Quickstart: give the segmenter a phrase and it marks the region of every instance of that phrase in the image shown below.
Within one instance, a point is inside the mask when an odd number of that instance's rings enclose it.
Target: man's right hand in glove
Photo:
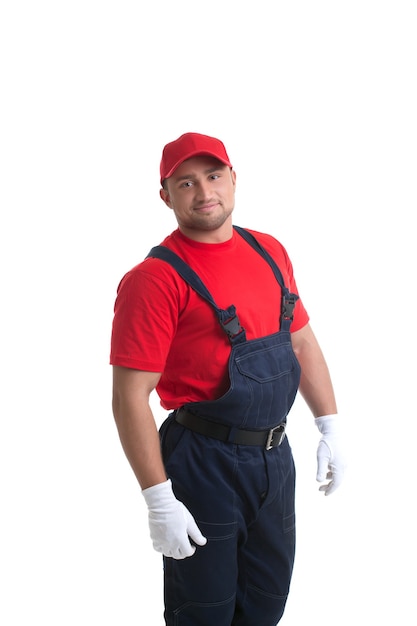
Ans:
[[[148,509],[148,514],[150,533],[154,549],[167,557],[171,557],[175,559],[183,559],[194,554],[196,547],[191,544],[190,539],[199,546],[205,546],[207,539],[201,533],[194,519],[184,504],[177,500],[173,492],[171,481],[167,481],[142,490]]]

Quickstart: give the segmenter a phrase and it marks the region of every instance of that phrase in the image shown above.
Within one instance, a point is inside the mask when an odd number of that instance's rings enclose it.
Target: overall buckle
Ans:
[[[269,430],[265,446],[265,449],[268,450],[272,449],[274,447],[280,446],[285,436],[285,424],[281,424]]]

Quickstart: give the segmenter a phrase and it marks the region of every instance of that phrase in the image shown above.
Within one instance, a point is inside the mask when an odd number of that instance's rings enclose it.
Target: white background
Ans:
[[[238,176],[235,224],[272,233],[285,244],[293,262],[301,294],[332,371],[340,411],[347,426],[350,467],[344,485],[330,499],[322,496],[315,481],[315,456],[318,434],[303,402],[298,398],[292,412],[289,434],[298,470],[298,549],[292,588],[282,625],[319,624],[388,624],[415,625],[415,447],[415,247],[417,111],[415,2],[399,0],[248,2],[235,0],[141,2],[137,1],[3,1],[0,11],[1,334],[0,543],[0,622],[6,626],[162,625],[162,562],[149,543],[145,504],[120,446],[111,412],[111,371],[108,360],[112,311],[118,280],[177,224],[159,197],[158,169],[162,146],[188,130],[216,135],[224,141]],[[159,423],[165,417],[155,398],[155,416]]]

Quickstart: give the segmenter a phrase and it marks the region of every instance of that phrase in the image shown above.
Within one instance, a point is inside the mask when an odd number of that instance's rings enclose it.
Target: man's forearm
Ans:
[[[160,375],[156,373],[139,371],[117,367],[113,367],[113,412],[123,449],[142,489],[158,484],[166,480],[166,475],[160,449],[160,440],[155,420],[149,402],[149,398],[159,379]]]
[[[294,350],[301,368],[300,392],[315,417],[337,413],[337,409],[334,391],[328,367],[320,347],[309,325],[294,334],[293,339]]]
[[[159,436],[150,407],[148,410],[150,415],[144,415],[142,411],[140,416],[128,411],[115,412],[115,419],[123,449],[128,460],[142,489],[145,489],[156,484],[163,482],[167,479],[160,451],[160,441]]]

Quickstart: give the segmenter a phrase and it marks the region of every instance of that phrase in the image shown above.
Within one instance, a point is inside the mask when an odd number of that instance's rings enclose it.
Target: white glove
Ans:
[[[340,485],[342,481],[346,465],[342,448],[340,428],[340,417],[337,415],[328,415],[315,418],[315,422],[322,436],[319,443],[317,451],[317,481],[322,482],[329,478],[330,482],[320,486],[319,490],[324,492],[326,496],[334,492]]]
[[[202,546],[206,544],[207,540],[201,533],[188,509],[174,496],[171,481],[167,481],[145,489],[142,492],[149,510],[148,514],[150,533],[154,549],[168,557],[176,559],[182,559],[192,556],[197,548],[190,543],[190,537],[195,544]]]

